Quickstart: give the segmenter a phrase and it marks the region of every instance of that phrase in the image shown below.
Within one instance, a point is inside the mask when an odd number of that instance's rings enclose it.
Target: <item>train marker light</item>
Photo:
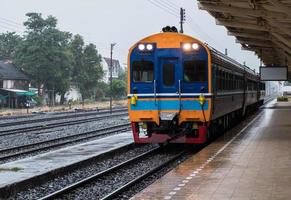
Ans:
[[[198,50],[199,48],[199,44],[198,43],[194,43],[193,42],[192,47],[194,50]]]
[[[203,94],[200,94],[199,98],[199,102],[202,107],[205,103],[205,98]]]
[[[145,45],[144,44],[140,44],[139,43],[138,48],[140,51],[144,51],[145,49]]]
[[[184,45],[182,46],[184,51],[190,51],[191,49],[191,44],[189,43],[184,43],[186,44],[182,44]]]
[[[134,94],[131,98],[131,105],[136,105],[138,97],[135,95]]]
[[[149,51],[153,50],[153,45],[151,44],[147,44],[146,47],[147,50]]]

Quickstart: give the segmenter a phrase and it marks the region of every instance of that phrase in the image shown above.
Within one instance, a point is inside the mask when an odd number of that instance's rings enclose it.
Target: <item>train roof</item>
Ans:
[[[152,42],[160,39],[159,44],[161,46],[169,46],[170,43],[172,47],[180,47],[180,42],[177,41],[176,37],[180,37],[186,41],[194,40],[202,44],[209,49],[210,52],[217,57],[225,62],[229,63],[229,64],[249,73],[249,74],[254,76],[258,76],[258,74],[253,70],[248,67],[248,66],[240,64],[239,62],[222,53],[216,49],[198,39],[197,38],[190,35],[180,33],[172,32],[160,32],[162,33],[158,33],[150,35],[140,40],[131,47],[130,51],[140,42]],[[165,35],[169,38],[170,42],[168,42],[165,40],[161,40],[162,36]]]
[[[226,61],[239,68],[248,72],[249,73],[257,76],[258,75],[255,71],[255,70],[250,69],[248,66],[240,64],[239,62],[235,60],[224,54],[216,49],[205,43],[206,47],[207,46],[211,52],[212,53],[221,59]]]

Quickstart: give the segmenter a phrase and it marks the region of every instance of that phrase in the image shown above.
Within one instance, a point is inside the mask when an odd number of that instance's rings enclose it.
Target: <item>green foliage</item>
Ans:
[[[56,18],[50,16],[45,19],[43,19],[41,14],[35,13],[27,13],[28,19],[24,24],[28,30],[26,35],[24,35],[23,41],[15,53],[15,56],[13,60],[17,66],[21,67],[33,80],[33,82],[37,85],[40,95],[40,88],[43,84],[45,90],[46,89],[50,90],[55,89],[56,93],[62,94],[69,89],[70,81],[70,75],[72,58],[71,54],[68,50],[68,45],[71,37],[70,33],[61,31],[56,28],[57,22]]]
[[[126,84],[123,80],[113,79],[112,84],[112,94],[113,98],[118,99],[118,98],[126,96]]]
[[[119,70],[118,79],[124,81],[126,84],[127,82],[127,67],[126,69],[122,69],[122,68]]]
[[[288,97],[286,96],[279,96],[278,98],[277,96],[277,101],[282,101],[280,102],[284,101],[282,102],[288,102]]]
[[[41,106],[43,103],[43,99],[41,97],[37,96],[33,96],[32,98],[35,102],[36,101],[37,106]]]
[[[71,50],[73,57],[73,74],[72,78],[76,85],[79,89],[82,95],[83,100],[91,98],[94,94],[96,90],[98,82],[102,78],[103,74],[101,63],[101,57],[98,53],[95,44],[84,45],[83,37],[76,35],[72,41],[70,45]]]
[[[6,32],[8,33],[4,33],[0,34],[0,60],[7,59],[12,59],[14,56],[14,54],[18,47],[22,41],[22,38],[14,32]]]
[[[25,15],[29,18],[24,22],[26,29],[25,35],[19,36],[14,33],[10,33],[0,34],[0,59],[12,59],[16,66],[20,68],[28,74],[32,80],[32,84],[38,88],[38,94],[42,97],[41,88],[44,91],[53,90],[63,98],[65,93],[67,92],[72,82],[77,86],[82,95],[82,99],[104,99],[105,96],[109,96],[108,87],[105,83],[99,83],[103,75],[101,64],[101,57],[98,53],[95,44],[90,44],[86,45],[81,35],[74,36],[70,33],[62,31],[57,28],[57,20],[54,16],[49,16],[45,18],[39,13],[28,13]],[[40,104],[41,98],[35,100]]]
[[[109,97],[110,95],[110,90],[109,85],[103,82],[99,82],[97,85],[95,92],[95,99],[98,100],[102,100],[100,101],[104,100],[106,96]]]
[[[117,99],[120,98],[125,97],[127,93],[127,68],[125,69],[121,68],[119,71],[118,75],[118,79],[114,80],[113,81],[113,97]]]
[[[70,52],[72,53],[73,61],[72,77],[73,81],[77,82],[76,81],[80,71],[81,66],[83,66],[83,55],[84,41],[82,37],[82,36],[76,34],[70,43]]]

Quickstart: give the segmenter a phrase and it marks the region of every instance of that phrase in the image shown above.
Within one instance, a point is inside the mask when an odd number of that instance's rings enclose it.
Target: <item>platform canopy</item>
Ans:
[[[228,31],[228,35],[234,36],[236,37],[236,41],[242,45],[242,49],[253,51],[258,55],[265,65],[288,66],[289,74],[291,71],[291,0],[233,0],[199,0],[198,4],[200,9],[208,11],[216,19],[216,23],[226,27]]]

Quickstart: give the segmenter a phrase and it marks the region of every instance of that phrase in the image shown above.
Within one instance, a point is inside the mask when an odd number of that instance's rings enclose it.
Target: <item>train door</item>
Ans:
[[[181,85],[180,78],[180,71],[182,71],[178,69],[179,65],[178,64],[178,58],[161,58],[159,64],[160,65],[157,69],[159,70],[158,74],[158,78],[159,82],[158,83],[157,92],[159,95],[159,106],[160,110],[179,110],[180,108],[180,102],[176,100],[177,101],[172,101],[166,100],[170,98],[174,98],[176,99],[181,94],[180,85]]]

